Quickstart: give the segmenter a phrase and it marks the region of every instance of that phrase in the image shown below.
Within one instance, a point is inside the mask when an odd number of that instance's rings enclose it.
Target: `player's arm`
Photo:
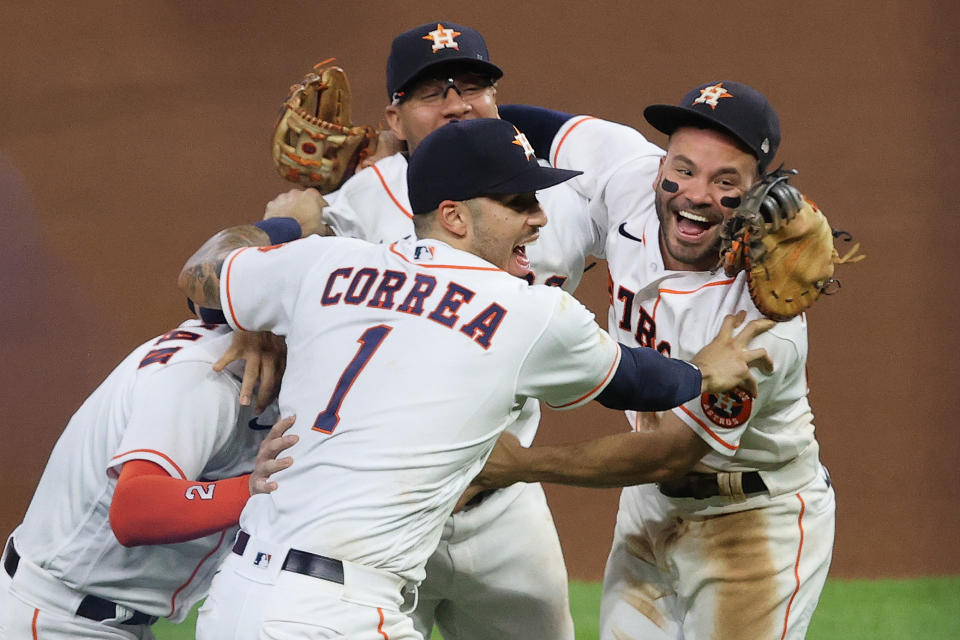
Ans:
[[[249,496],[274,491],[278,486],[269,478],[273,474],[292,465],[292,457],[278,458],[279,454],[297,442],[297,435],[284,435],[295,420],[291,417],[278,421],[260,446],[253,471],[249,474],[212,482],[172,478],[162,466],[148,460],[131,460],[123,464],[111,504],[110,524],[118,541],[125,546],[177,543],[206,536],[237,524],[241,512]]]
[[[666,412],[661,419],[659,427],[653,430],[632,432],[611,435],[578,444],[524,448],[512,434],[504,433],[498,441],[484,468],[474,481],[474,485],[480,489],[505,487],[516,482],[547,482],[597,488],[606,487],[620,487],[652,482],[660,482],[685,475],[710,449],[709,445],[671,412]]]
[[[271,246],[288,242],[312,235],[324,235],[323,230],[326,226],[322,219],[322,202],[315,206],[292,207],[289,211],[289,217],[271,217],[252,224],[240,225],[222,230],[209,239],[185,264],[178,279],[178,286],[189,298],[202,307],[221,309],[220,290],[220,273],[227,256],[236,249],[253,246]],[[310,198],[323,198],[317,194]]]
[[[772,369],[772,362],[764,349],[747,349],[751,341],[774,325],[773,321],[764,319],[751,321],[735,336],[733,330],[743,323],[746,314],[742,311],[735,316],[726,317],[717,336],[688,362],[664,356],[652,348],[633,348],[620,344],[621,357],[615,374],[595,399],[607,408],[640,411],[660,411],[678,406],[704,393],[721,393],[739,386],[755,397],[757,392],[757,383],[750,371],[750,367],[760,367],[768,371]]]

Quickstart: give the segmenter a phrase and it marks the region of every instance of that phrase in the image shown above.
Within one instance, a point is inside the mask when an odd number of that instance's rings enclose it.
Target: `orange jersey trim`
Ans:
[[[187,480],[186,476],[180,467],[168,456],[162,452],[150,449],[136,449],[130,451],[124,452],[113,457],[111,460],[116,460],[119,458],[133,454],[142,452],[154,454],[162,458],[170,464],[176,471],[182,480]]]
[[[607,385],[613,374],[616,366],[619,362],[619,359],[615,357],[607,373],[602,381],[587,393],[572,401],[561,405],[552,405],[548,402],[547,405],[555,409],[562,409],[578,403],[589,397]]]
[[[720,286],[726,286],[735,282],[736,278],[708,283],[701,286],[695,289],[691,290],[658,289],[658,297],[654,304],[652,316],[655,321],[657,310],[663,294],[669,294],[686,295],[695,293],[707,287]]]
[[[715,440],[727,449],[735,451],[739,449],[739,445],[732,445],[728,443],[721,438],[696,416],[685,407],[681,405],[679,408],[698,424],[709,435]]]
[[[383,626],[385,619],[382,608],[377,607],[377,611],[379,616],[379,622],[377,630],[380,635],[382,635],[385,640],[389,640],[389,637],[387,633],[383,631]]]
[[[31,626],[33,640],[37,640],[38,636],[37,625],[39,612],[38,608],[34,610]]]
[[[178,594],[191,583],[202,565],[221,547],[227,530],[225,530],[221,532],[220,537],[217,543],[211,551],[202,558],[193,571],[187,581],[176,590],[171,597],[170,603],[172,607],[166,617],[173,615],[175,608],[175,600]]]
[[[597,119],[596,117],[591,116],[587,116],[575,123],[566,131],[557,145],[557,148],[554,154],[552,165],[556,166],[560,150],[566,139],[575,128],[587,121]]]
[[[390,252],[396,255],[406,262],[422,268],[445,269],[467,270],[488,271],[503,271],[502,269],[495,267],[484,267],[460,265],[453,265],[439,264],[435,265],[416,263],[412,261],[395,249],[396,243],[395,241],[389,248]]]
[[[400,202],[391,191],[378,167],[374,164],[370,166],[374,171],[379,179],[384,189],[390,198],[400,211],[411,220],[413,217],[412,213],[407,210]]]
[[[799,492],[796,496],[800,503],[800,511],[797,522],[799,530],[800,537],[794,569],[795,582],[796,586],[789,600],[785,614],[783,630],[779,640],[784,640],[787,634],[789,617],[793,602],[800,588],[800,584],[799,565],[803,547],[804,535],[802,520],[805,510],[805,503]]]
[[[246,247],[237,252],[232,255],[227,265],[226,274],[226,286],[227,300],[229,311],[238,329],[245,331],[247,331],[247,329],[240,325],[236,316],[230,292],[230,279],[233,263],[237,256],[238,256],[244,251],[245,251],[251,247]]]

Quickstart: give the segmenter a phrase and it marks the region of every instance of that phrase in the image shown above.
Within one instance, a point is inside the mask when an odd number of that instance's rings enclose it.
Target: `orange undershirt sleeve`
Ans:
[[[110,524],[119,542],[125,546],[177,543],[206,536],[237,524],[244,505],[249,497],[249,475],[210,482],[183,480],[171,477],[161,466],[147,460],[133,460],[123,464],[110,508]]]

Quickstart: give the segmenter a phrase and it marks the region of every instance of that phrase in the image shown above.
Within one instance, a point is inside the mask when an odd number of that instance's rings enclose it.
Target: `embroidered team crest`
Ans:
[[[433,53],[445,48],[450,48],[459,50],[459,45],[454,38],[462,34],[452,29],[445,28],[438,22],[436,30],[431,31],[421,39],[433,41],[432,50]]]
[[[525,156],[528,160],[535,155],[534,149],[524,134],[515,127],[514,128],[517,133],[512,142],[512,144],[518,145],[524,150]]]
[[[423,261],[432,260],[434,256],[435,247],[428,245],[415,246],[414,253],[414,259]]]
[[[723,87],[722,82],[699,90],[701,94],[692,104],[705,104],[710,105],[711,109],[715,109],[721,98],[732,98],[733,96]]]
[[[269,565],[272,557],[272,555],[264,552],[257,552],[253,562],[254,566],[262,569],[266,569]]]
[[[746,391],[738,387],[733,390],[720,395],[703,393],[700,399],[702,409],[707,418],[720,427],[729,428],[735,428],[745,423],[750,416],[752,409],[752,399]]]

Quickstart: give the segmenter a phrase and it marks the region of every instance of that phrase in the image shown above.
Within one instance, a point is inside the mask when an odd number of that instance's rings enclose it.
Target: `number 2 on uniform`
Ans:
[[[386,325],[378,325],[369,328],[356,340],[362,345],[341,375],[328,403],[325,409],[319,413],[312,428],[326,434],[332,434],[340,420],[339,411],[344,399],[358,376],[393,328]]]

